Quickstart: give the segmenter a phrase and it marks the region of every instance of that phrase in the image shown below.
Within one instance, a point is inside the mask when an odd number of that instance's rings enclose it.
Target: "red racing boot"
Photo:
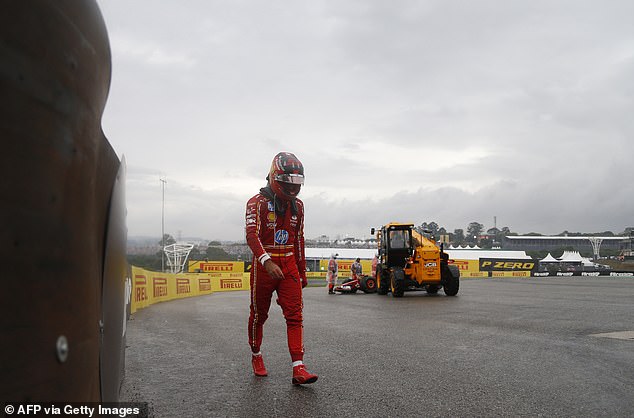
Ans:
[[[296,385],[305,384],[310,384],[316,382],[318,378],[318,376],[307,371],[307,370],[303,364],[301,364],[293,367],[293,373],[292,384]]]
[[[252,365],[254,373],[257,376],[263,377],[268,375],[267,371],[264,364],[262,355],[258,355],[252,355]]]

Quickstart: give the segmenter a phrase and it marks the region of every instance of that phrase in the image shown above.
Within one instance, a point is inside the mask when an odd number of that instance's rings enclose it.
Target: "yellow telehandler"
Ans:
[[[430,294],[436,294],[441,287],[447,296],[454,296],[458,293],[460,273],[458,267],[449,263],[449,257],[443,250],[443,244],[438,245],[432,240],[416,231],[413,223],[404,223],[390,222],[377,230],[371,229],[372,236],[376,233],[378,245],[378,261],[376,269],[377,293],[383,296],[392,291],[393,297],[403,297],[405,290],[424,290]]]

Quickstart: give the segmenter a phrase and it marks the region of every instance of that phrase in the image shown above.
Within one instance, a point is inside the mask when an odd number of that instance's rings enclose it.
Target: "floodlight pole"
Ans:
[[[165,185],[167,182],[165,178],[161,177],[160,176],[160,180],[162,188],[162,210],[161,217],[162,215],[161,225],[162,229],[161,230],[161,250],[160,248],[162,263],[161,268],[161,272],[165,271],[164,264],[165,266],[165,258],[164,249],[165,245],[164,236],[164,215],[165,193]]]

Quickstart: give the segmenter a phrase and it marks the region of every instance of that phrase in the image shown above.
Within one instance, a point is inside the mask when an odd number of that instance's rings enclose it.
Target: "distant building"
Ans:
[[[306,241],[312,242],[318,245],[328,245],[333,242],[332,241],[329,236],[325,235],[320,235],[319,237],[312,239],[307,239]]]
[[[372,249],[377,247],[377,242],[375,238],[365,239],[359,239],[351,237],[348,237],[340,239],[332,239],[325,235],[318,236],[320,237],[305,240],[306,247],[319,248],[359,248]]]
[[[601,239],[600,249],[619,251],[621,248],[626,237],[620,236],[594,237],[584,236],[507,236],[503,238],[502,247],[506,250],[545,251],[551,251],[564,248],[571,248],[575,251],[589,253],[593,253],[593,246],[590,238]]]

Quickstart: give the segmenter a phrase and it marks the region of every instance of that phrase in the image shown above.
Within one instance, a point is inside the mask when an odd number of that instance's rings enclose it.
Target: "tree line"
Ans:
[[[507,236],[518,236],[519,234],[511,231],[507,226],[500,228],[494,227],[484,231],[484,225],[476,221],[469,223],[466,229],[454,229],[452,233],[442,226],[432,220],[431,222],[423,222],[414,228],[420,233],[429,235],[438,241],[442,241],[444,236],[449,243],[455,246],[462,245],[477,245],[483,248],[489,249],[502,242],[503,238]],[[592,233],[580,232],[570,232],[566,230],[554,236],[603,236],[607,237],[614,236],[628,236],[634,232],[634,227],[627,227],[622,233],[618,234],[611,231],[596,232]],[[533,232],[529,232],[523,236],[541,236],[544,234]]]
[[[478,245],[484,248],[491,248],[496,242],[499,243],[504,236],[515,235],[519,235],[511,231],[509,227],[504,227],[500,229],[495,227],[487,230],[485,235],[484,225],[478,222],[472,222],[467,226],[466,230],[458,228],[450,232],[444,227],[433,221],[429,222],[423,222],[415,228],[418,232],[432,237],[436,240],[446,241],[455,246],[462,245]]]

